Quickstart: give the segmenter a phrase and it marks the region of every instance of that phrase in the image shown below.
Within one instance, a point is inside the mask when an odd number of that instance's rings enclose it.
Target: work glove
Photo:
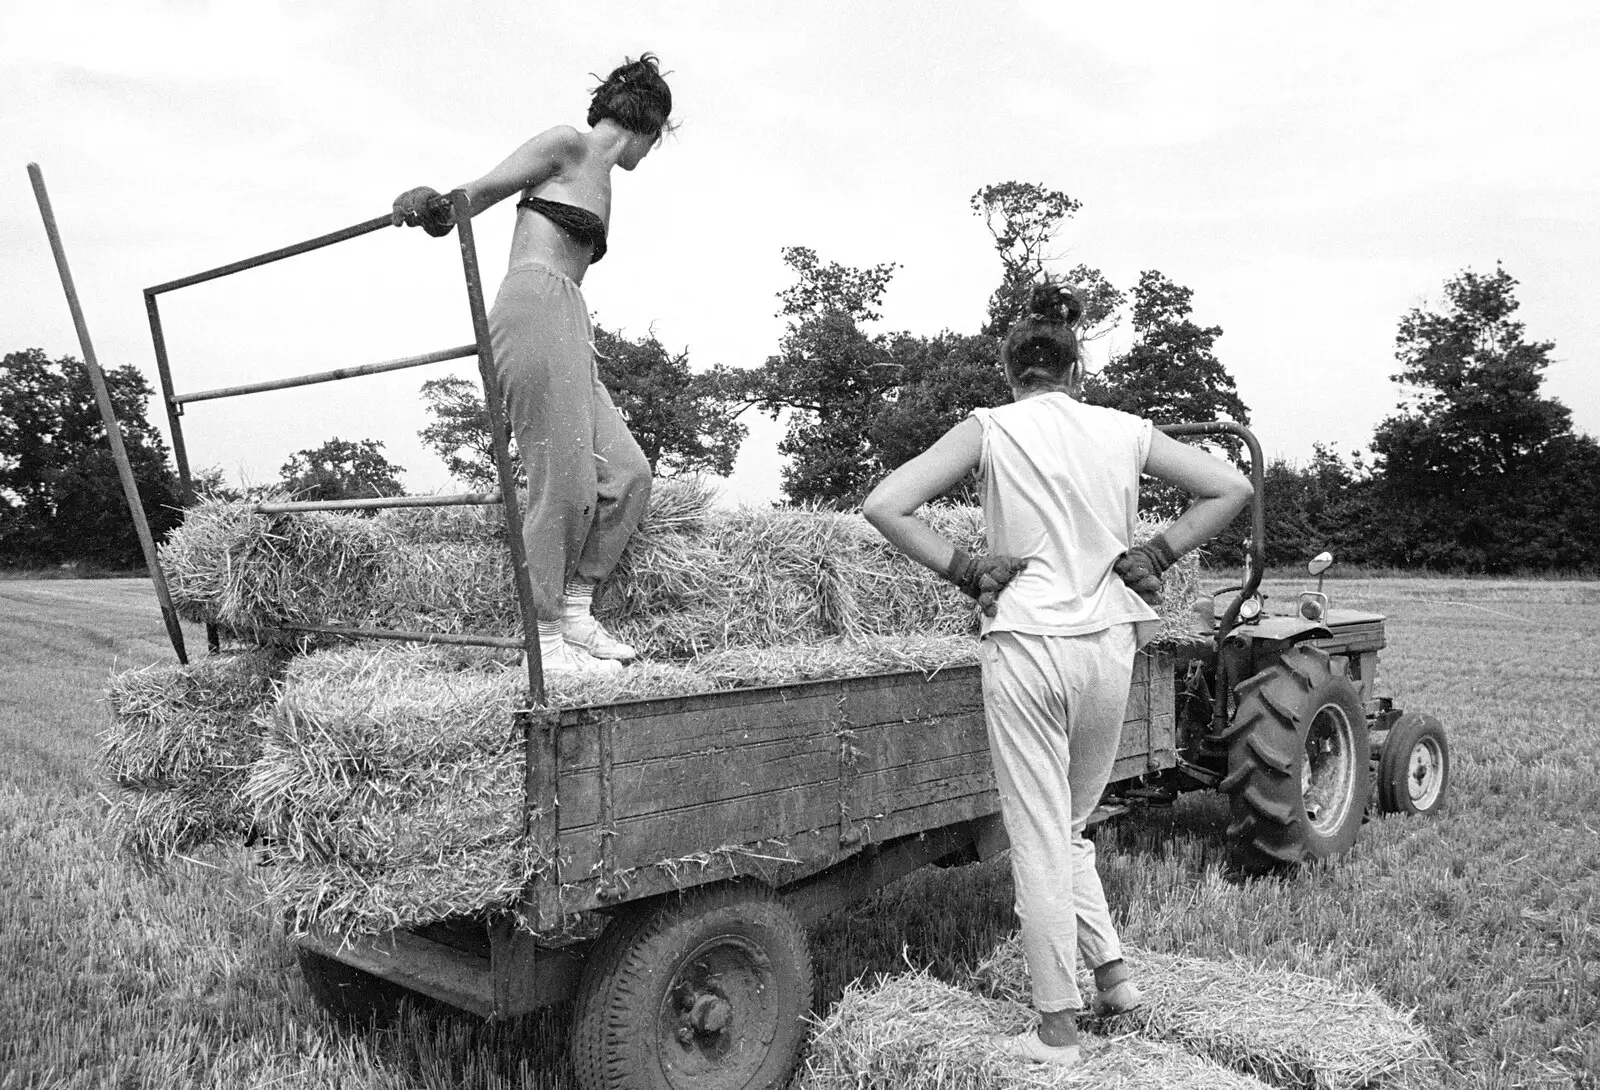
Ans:
[[[1122,554],[1114,562],[1113,571],[1152,608],[1160,608],[1163,586],[1161,575],[1179,559],[1162,533]]]
[[[406,191],[394,200],[391,221],[394,226],[421,226],[430,236],[441,237],[449,234],[454,224],[454,212],[450,199],[430,187],[422,186]]]
[[[944,576],[967,595],[975,599],[980,610],[987,616],[994,617],[999,594],[1028,563],[1028,559],[1001,555],[973,556],[957,546]]]

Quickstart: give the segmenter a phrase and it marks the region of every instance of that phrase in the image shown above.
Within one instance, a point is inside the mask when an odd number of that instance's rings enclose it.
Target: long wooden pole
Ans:
[[[131,514],[157,595],[167,631],[180,663],[188,663],[181,627],[158,559],[154,542],[142,505],[112,401],[92,344],[40,168],[37,163],[29,163],[27,169],[36,197],[83,353],[85,366],[88,372]]]

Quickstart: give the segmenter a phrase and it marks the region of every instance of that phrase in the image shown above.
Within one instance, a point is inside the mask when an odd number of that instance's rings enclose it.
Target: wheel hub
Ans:
[[[1437,743],[1432,738],[1421,738],[1413,748],[1409,759],[1407,777],[1407,789],[1413,804],[1418,810],[1425,810],[1433,805],[1442,789],[1444,764],[1444,758]]]
[[[1328,703],[1318,709],[1307,732],[1302,780],[1302,792],[1307,820],[1320,835],[1330,836],[1343,824],[1353,803],[1356,770],[1354,760],[1354,731],[1345,711],[1336,704]]]
[[[764,952],[740,936],[728,935],[706,941],[679,966],[663,999],[658,1023],[662,1072],[668,1085],[678,1090],[714,1090],[744,1086],[763,1061],[769,1043],[777,1033],[778,1002],[769,982],[772,969]]]

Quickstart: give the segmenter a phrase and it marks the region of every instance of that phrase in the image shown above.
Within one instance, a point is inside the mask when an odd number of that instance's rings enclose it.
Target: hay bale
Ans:
[[[260,751],[263,728],[257,716],[272,695],[272,679],[281,669],[283,659],[271,651],[255,649],[205,657],[189,665],[159,664],[113,674],[107,689],[112,721],[100,735],[101,774],[115,786],[108,798],[108,819],[116,834],[119,849],[141,863],[156,865],[209,844],[241,840],[251,828],[251,814],[241,795],[247,770]]]
[[[923,970],[879,980],[872,985],[852,984],[818,1027],[796,1083],[798,1090],[996,1090],[1013,1087],[1161,1088],[1165,1090],[1264,1090],[1264,1083],[1169,1045],[1129,1036],[1111,1038],[1085,1034],[1082,1042],[1085,1063],[1068,1071],[993,1055],[991,1037],[1025,1031],[1036,1019],[1031,1009],[1015,1001],[989,998],[939,981]]]
[[[298,659],[289,668],[243,791],[272,864],[257,875],[268,897],[286,909],[293,930],[354,934],[436,919],[448,914],[508,906],[544,864],[524,842],[524,740],[512,713],[527,706],[526,674],[503,653],[453,648],[388,645],[323,652]],[[711,689],[710,679],[680,666],[649,664],[604,677],[553,676],[546,696],[551,707],[614,702],[640,695],[672,695]]]
[[[919,672],[929,676],[949,667],[977,664],[980,644],[974,637],[962,635],[916,635],[908,636],[872,636],[859,639],[770,647],[735,647],[703,655],[691,661],[694,669],[714,682],[717,688],[739,688],[760,685],[779,685],[852,676],[899,672]]]
[[[254,635],[263,628],[286,623],[324,623],[341,616],[351,603],[371,601],[381,561],[395,540],[387,525],[360,516],[320,512],[285,515],[257,515],[251,503],[206,500],[186,512],[184,524],[161,547],[161,561],[177,611],[190,621],[215,623],[233,634]]]
[[[657,481],[646,519],[601,592],[596,609],[619,636],[638,647],[644,657],[682,661],[719,650],[918,634],[959,635],[977,631],[973,605],[940,578],[894,550],[859,514],[798,506],[713,510],[714,492],[702,482]],[[193,509],[162,551],[176,602],[184,616],[253,636],[282,623],[362,625],[428,631],[513,635],[521,628],[498,509],[395,509],[371,517],[325,513],[284,516],[255,515],[248,505],[209,501]],[[1164,640],[1192,639],[1191,605],[1198,592],[1198,562],[1189,556],[1167,574]],[[935,527],[969,551],[983,548],[982,512],[970,507],[936,507],[923,512]],[[1160,527],[1148,522],[1135,537],[1142,541]]]
[[[1148,1000],[1145,1010],[1104,1020],[1106,1028],[1169,1043],[1280,1087],[1310,1090],[1348,1090],[1381,1085],[1428,1084],[1434,1062],[1430,1041],[1409,1013],[1392,1009],[1374,989],[1237,959],[1222,961],[1129,948],[1126,956]],[[1013,935],[973,971],[971,983],[979,992],[997,1000],[1027,1004],[1032,996],[1019,939]],[[1086,977],[1082,983],[1087,995],[1092,986]]]

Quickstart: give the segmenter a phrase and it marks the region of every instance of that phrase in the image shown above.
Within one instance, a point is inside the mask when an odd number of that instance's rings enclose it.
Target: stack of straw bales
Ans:
[[[526,673],[501,655],[464,649],[390,646],[321,652],[297,659],[289,666],[243,794],[273,864],[261,874],[271,900],[285,907],[292,930],[364,934],[514,904],[518,892],[545,864],[522,843],[524,750],[512,713],[526,706]],[[713,653],[686,665],[647,663],[601,678],[552,675],[547,694],[550,707],[609,703],[630,698],[682,695],[752,683],[786,683],[814,678],[961,664],[975,660],[976,642],[964,637],[919,637],[908,642],[887,640]]]
[[[515,903],[524,884],[545,866],[524,840],[524,747],[512,713],[526,706],[526,673],[492,654],[434,647],[385,646],[322,652],[297,659],[290,667],[244,791],[273,864],[259,873],[269,898],[286,909],[292,928],[345,934],[370,933]],[[651,663],[608,678],[552,678],[549,695],[552,706],[611,702],[631,696],[681,694],[710,688],[706,678],[682,667]]]
[[[241,791],[250,766],[260,754],[263,710],[270,704],[273,677],[282,669],[282,658],[267,649],[252,649],[205,658],[189,665],[158,664],[116,674],[109,691],[114,723],[102,738],[101,764],[114,787],[108,799],[111,819],[125,852],[141,862],[155,864],[217,840],[243,840],[253,821]]]
[[[804,508],[713,509],[711,489],[695,483],[658,482],[647,518],[603,589],[596,609],[619,636],[636,646],[645,658],[686,660],[710,651],[922,634],[962,634],[976,631],[971,604],[937,577],[895,550],[857,514]],[[514,636],[520,628],[499,512],[475,508],[388,510],[375,517],[327,513],[256,515],[246,503],[206,502],[192,509],[161,552],[176,607],[183,616],[253,638],[281,623],[328,624]],[[1191,605],[1198,593],[1198,564],[1191,556],[1168,573],[1163,639],[1192,639]],[[931,508],[926,514],[943,533],[972,552],[983,549],[981,513],[973,507]],[[1141,541],[1159,527],[1141,524]]]
[[[107,766],[124,790],[115,809],[127,846],[152,860],[252,830],[272,846],[266,883],[298,926],[368,932],[506,904],[542,865],[522,844],[522,753],[511,714],[528,703],[524,673],[508,653],[385,645],[334,648],[282,662],[265,650],[119,675],[112,683],[114,723],[107,737]],[[547,702],[560,706],[896,671],[932,671],[976,661],[976,616],[969,600],[889,546],[858,514],[788,508],[717,510],[705,485],[658,481],[646,519],[602,593],[596,611],[647,660],[610,679],[551,682]],[[212,623],[245,642],[303,650],[316,644],[274,633],[281,624],[321,624],[513,636],[521,627],[497,508],[396,509],[371,517],[329,513],[262,516],[249,504],[208,501],[192,509],[161,552],[174,601],[185,618]],[[1189,606],[1199,591],[1193,558],[1167,573],[1166,639],[1192,639]],[[940,530],[971,551],[984,545],[980,513],[971,507],[927,511]]]
[[[1422,1086],[1436,1084],[1435,1057],[1429,1040],[1410,1014],[1391,1008],[1374,989],[1237,959],[1222,961],[1129,948],[1125,954],[1148,1001],[1143,1010],[1105,1020],[1102,1028],[1165,1043],[1278,1086],[1308,1090],[1352,1090],[1382,1086]],[[973,972],[970,985],[992,1001],[1025,1005],[1032,1002],[1028,974],[1018,937],[1004,940]]]

